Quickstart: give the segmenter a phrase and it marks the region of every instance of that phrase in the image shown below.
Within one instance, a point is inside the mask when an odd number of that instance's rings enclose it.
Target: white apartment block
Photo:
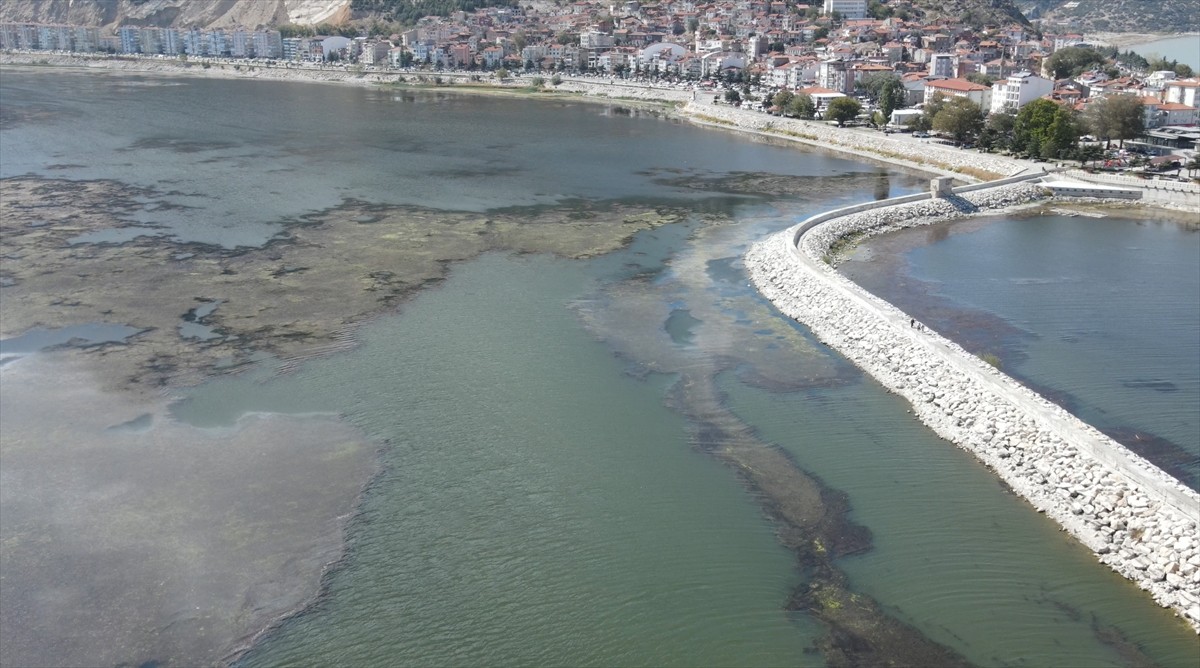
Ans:
[[[836,11],[845,19],[861,19],[866,17],[867,0],[824,0],[823,13],[828,15]]]
[[[1006,80],[997,82],[992,87],[991,104],[990,113],[996,113],[1005,111],[1014,112],[1029,103],[1053,92],[1055,82],[1026,71],[1010,75]]]
[[[1169,82],[1165,87],[1165,101],[1187,105],[1193,107],[1200,107],[1200,78],[1191,78],[1189,79],[1180,79]]]

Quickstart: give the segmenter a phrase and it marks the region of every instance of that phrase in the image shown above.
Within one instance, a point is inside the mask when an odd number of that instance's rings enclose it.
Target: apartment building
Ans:
[[[1010,75],[1006,80],[997,82],[993,85],[992,90],[990,111],[994,113],[1006,111],[1014,112],[1032,101],[1052,93],[1054,89],[1054,82],[1026,71]]]

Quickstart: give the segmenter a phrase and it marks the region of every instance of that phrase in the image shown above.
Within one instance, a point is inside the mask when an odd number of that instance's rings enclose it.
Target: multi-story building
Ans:
[[[139,33],[140,53],[147,54],[158,54],[163,52],[162,36],[163,30],[159,28],[140,28]]]
[[[254,58],[260,58],[275,59],[283,56],[282,39],[280,31],[276,30],[261,30],[253,33],[252,40]]]
[[[140,53],[141,49],[140,44],[140,28],[136,26],[123,26],[119,28],[118,35],[120,41],[120,45],[119,49],[121,53],[132,54]]]
[[[853,77],[848,70],[846,61],[838,60],[826,60],[818,63],[817,78],[816,82],[818,87],[838,92],[847,95],[853,93]]]
[[[172,56],[178,56],[184,52],[183,39],[180,31],[174,28],[167,28],[162,30],[161,36],[162,46],[162,51],[165,55]]]
[[[73,37],[71,29],[67,26],[53,25],[46,25],[44,26],[38,26],[38,36],[39,48],[45,50],[57,50],[68,51],[72,50],[72,45]]]
[[[95,27],[81,26],[73,27],[73,50],[80,52],[93,52],[99,50],[100,46],[100,36],[99,29]]]
[[[232,31],[229,35],[229,42],[230,56],[234,58],[248,58],[253,56],[253,48],[251,34],[243,29],[239,28]]]
[[[223,30],[214,30],[207,33],[207,48],[206,55],[217,57],[229,56],[229,41],[226,34]]]
[[[193,27],[182,35],[183,41],[184,53],[189,56],[194,56],[198,57],[206,54],[208,41],[203,33],[197,28]]]
[[[836,12],[846,19],[861,19],[866,17],[867,0],[824,0],[823,11],[826,15]]]
[[[295,61],[302,60],[308,51],[307,40],[304,38],[293,37],[291,38],[283,38],[281,42],[282,58],[286,60]]]
[[[1009,76],[1006,80],[997,82],[992,86],[990,113],[1007,112],[1014,112],[1030,102],[1049,94],[1054,90],[1054,82],[1050,80],[1028,72],[1019,72]]]
[[[18,30],[16,24],[6,23],[0,25],[0,49],[14,49],[18,48]]]
[[[1164,95],[1165,101],[1187,105],[1192,107],[1196,107],[1200,106],[1200,79],[1194,78],[1188,79],[1178,79],[1170,82],[1165,86]]]
[[[928,67],[928,74],[933,77],[954,78],[958,76],[958,59],[957,55],[949,53],[935,53],[930,56]]]

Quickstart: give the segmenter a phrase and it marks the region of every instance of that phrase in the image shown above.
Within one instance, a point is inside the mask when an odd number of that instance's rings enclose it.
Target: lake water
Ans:
[[[733,471],[699,447],[695,425],[713,419],[736,424],[849,498],[853,520],[871,530],[873,549],[837,562],[854,591],[877,600],[884,611],[980,665],[1121,666],[1134,645],[1160,666],[1193,666],[1200,657],[1192,632],[1004,488],[979,464],[914,421],[901,402],[775,312],[749,285],[738,259],[750,243],[824,207],[924,189],[923,177],[695,127],[618,106],[275,83],[6,72],[0,82],[0,175],[112,180],[174,192],[174,206],[139,214],[170,239],[257,246],[305,214],[353,200],[464,211],[564,206],[576,201],[670,204],[693,211],[686,221],[637,234],[623,250],[587,259],[493,252],[453,265],[448,278],[360,328],[358,346],[276,375],[270,363],[190,389],[172,412],[180,424],[227,430],[244,414],[337,414],[382,445],[382,468],[349,526],[347,557],[326,576],[320,601],[266,635],[240,662],[244,665],[823,665],[825,658],[809,649],[823,632],[813,617],[784,609],[793,590],[809,577],[776,538],[776,526]],[[1069,311],[1053,326],[996,304],[998,328],[1009,320],[1052,342],[1074,329],[1104,341],[1132,370],[1108,374],[1088,356],[1050,346],[1020,367],[1038,382],[1085,394],[1059,367],[1089,366],[1085,384],[1103,384],[1138,417],[1179,413],[1159,406],[1164,394],[1125,381],[1153,377],[1195,391],[1167,367],[1196,365],[1195,354],[1166,340],[1149,352],[1125,336],[1127,319],[1178,323],[1180,338],[1200,337],[1190,285],[1180,293],[1137,306],[1149,311]],[[1019,238],[993,244],[995,282],[1021,282],[1040,264],[1001,261],[1029,251]],[[1076,234],[1074,261],[1104,273],[1118,250]],[[758,173],[802,177],[805,187],[789,194],[746,192]],[[914,250],[924,281],[954,282],[968,267],[946,267]],[[1179,243],[1178,228],[1160,223],[1137,228],[1139,246]],[[1185,252],[1154,256],[1162,271],[1190,278],[1197,258]],[[1096,286],[1084,279],[1057,282],[1046,303],[1073,299]],[[1177,434],[1159,423],[1133,425],[1184,441],[1199,419]],[[991,293],[966,293],[962,309],[990,308]]]
[[[1196,70],[1200,69],[1200,34],[1192,34],[1155,40],[1150,42],[1122,47],[1121,51],[1130,50],[1148,58],[1155,55],[1187,65]]]

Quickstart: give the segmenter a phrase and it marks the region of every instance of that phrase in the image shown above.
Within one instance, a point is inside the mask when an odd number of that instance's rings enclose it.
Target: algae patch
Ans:
[[[230,249],[176,240],[166,236],[118,233],[124,230],[138,231],[145,226],[130,220],[132,214],[167,194],[110,181],[73,181],[20,177],[1,181],[5,197],[0,205],[0,290],[2,318],[0,338],[12,337],[35,327],[57,328],[88,323],[118,324],[140,330],[138,337],[87,351],[103,367],[112,389],[156,392],[173,385],[195,383],[214,373],[236,369],[267,354],[283,359],[302,358],[348,346],[356,324],[393,308],[418,289],[443,279],[452,264],[493,250],[552,254],[579,259],[620,249],[636,232],[685,219],[683,209],[586,202],[486,214],[376,205],[354,200],[285,222],[283,232],[262,247]],[[190,308],[215,303],[220,307],[203,317],[204,330],[180,326],[180,316]],[[103,231],[121,243],[77,243]]]

